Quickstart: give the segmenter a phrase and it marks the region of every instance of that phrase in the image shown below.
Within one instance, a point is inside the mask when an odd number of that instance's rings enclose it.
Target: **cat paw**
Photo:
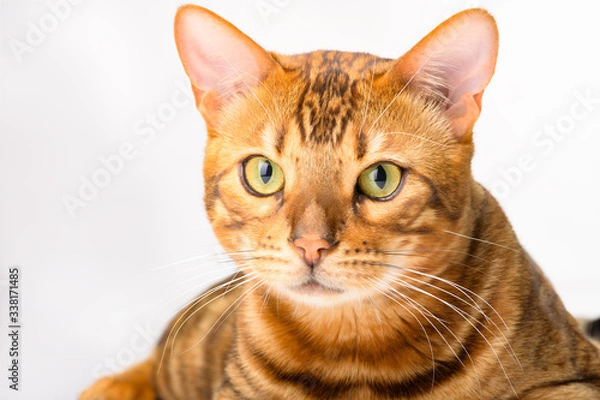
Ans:
[[[105,377],[97,381],[80,395],[79,400],[156,400],[156,396],[152,387],[137,384],[137,383],[121,379],[118,377]]]

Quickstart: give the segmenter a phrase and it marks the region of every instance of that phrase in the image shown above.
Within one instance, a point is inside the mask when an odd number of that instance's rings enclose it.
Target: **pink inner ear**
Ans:
[[[175,36],[178,49],[183,65],[194,87],[201,93],[211,90],[216,92],[223,97],[227,97],[241,90],[246,86],[252,86],[265,77],[274,62],[267,52],[232,25],[212,12],[196,6],[184,6],[178,12],[175,22]]]
[[[441,66],[443,70],[441,77],[448,89],[448,100],[452,103],[458,102],[463,94],[468,93],[474,95],[482,92],[490,81],[494,71],[497,52],[497,36],[494,26],[482,21],[469,22],[465,21],[453,30],[451,35],[444,41],[438,42],[431,53],[427,55],[433,63]]]
[[[494,19],[483,9],[470,9],[457,14],[441,24],[400,59],[397,65],[398,70],[391,70],[392,74],[400,74],[405,80],[409,78],[417,90],[423,91],[427,95],[446,95],[448,102],[446,115],[449,119],[455,136],[462,140],[470,137],[470,132],[480,113],[482,93],[492,77],[495,68],[498,46],[498,34]]]

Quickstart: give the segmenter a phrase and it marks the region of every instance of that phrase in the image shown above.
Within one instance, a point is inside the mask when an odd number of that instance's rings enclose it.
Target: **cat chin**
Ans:
[[[278,291],[281,295],[296,303],[318,308],[331,308],[332,306],[350,303],[358,300],[363,297],[357,292],[351,291],[347,291],[337,288],[332,288],[324,285],[316,281],[312,280],[298,286],[279,288]]]
[[[323,295],[327,296],[332,295],[338,295],[344,293],[344,291],[340,289],[335,288],[325,285],[314,279],[312,279],[298,286],[293,288],[292,291],[297,292],[301,294],[310,296],[319,295]]]

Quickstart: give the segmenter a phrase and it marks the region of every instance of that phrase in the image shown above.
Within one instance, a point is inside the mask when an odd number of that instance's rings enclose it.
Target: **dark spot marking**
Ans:
[[[419,178],[429,186],[432,191],[428,204],[429,207],[440,213],[449,221],[457,221],[461,216],[462,212],[462,208],[460,204],[453,204],[448,196],[443,196],[439,188],[427,177],[419,175]],[[449,190],[453,188],[445,188]]]
[[[277,134],[276,138],[275,147],[276,150],[281,156],[283,148],[285,140],[285,131],[283,127],[281,127],[277,129]]]
[[[346,382],[340,382],[326,381],[315,375],[307,371],[291,371],[285,370],[276,364],[263,353],[251,348],[252,354],[255,358],[262,366],[267,373],[276,381],[288,383],[296,386],[307,395],[317,399],[334,399],[339,398],[356,386],[356,383]]]
[[[423,227],[410,228],[406,226],[400,225],[395,225],[390,229],[396,233],[406,235],[428,235],[433,233],[433,229],[432,228],[423,226]]]
[[[224,228],[231,230],[238,230],[244,227],[245,226],[245,222],[241,221],[231,220],[231,221],[223,225]]]
[[[367,151],[367,141],[364,132],[360,131],[357,138],[355,151],[357,156],[358,160],[361,160],[365,155]]]
[[[316,144],[336,144],[340,143],[357,103],[355,96],[359,91],[350,89],[355,86],[355,81],[351,81],[350,76],[341,67],[340,59],[343,53],[335,52],[325,52],[323,56],[324,62],[316,76],[311,77],[310,72],[306,75],[307,81],[301,93],[296,113],[296,120],[300,129],[301,137],[304,142],[309,140]]]
[[[435,380],[433,384],[438,387],[456,375],[463,372],[465,367],[469,362],[469,357],[476,359],[477,344],[483,340],[479,332],[473,327],[468,335],[465,339],[459,338],[461,349],[457,352],[457,357],[453,357],[447,360],[436,360],[435,367],[421,373],[407,380],[392,382],[370,382],[369,386],[374,391],[378,398],[394,398],[400,395],[410,398],[419,396],[432,391],[432,379],[435,369]],[[480,314],[474,324],[474,326],[484,326],[485,314]],[[404,332],[399,332],[400,337],[404,337]],[[404,341],[408,345],[411,343]]]
[[[530,393],[534,393],[538,390],[548,388],[558,388],[562,386],[575,385],[583,385],[593,389],[597,389],[600,385],[600,379],[596,376],[584,376],[584,377],[572,379],[567,379],[562,381],[558,380],[550,381],[534,387],[529,388],[526,390],[521,392],[518,397],[512,397],[511,400],[515,400],[527,397]]]

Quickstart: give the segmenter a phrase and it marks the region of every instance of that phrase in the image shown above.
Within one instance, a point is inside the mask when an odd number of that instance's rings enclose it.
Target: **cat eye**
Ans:
[[[358,187],[362,193],[372,199],[379,200],[386,200],[395,193],[400,185],[402,176],[402,170],[397,165],[387,162],[380,162],[369,167],[361,173],[358,179]]]
[[[247,189],[254,195],[263,196],[268,196],[277,193],[283,188],[284,182],[284,177],[283,172],[277,164],[265,157],[261,156],[252,156],[243,163],[243,180]]]

